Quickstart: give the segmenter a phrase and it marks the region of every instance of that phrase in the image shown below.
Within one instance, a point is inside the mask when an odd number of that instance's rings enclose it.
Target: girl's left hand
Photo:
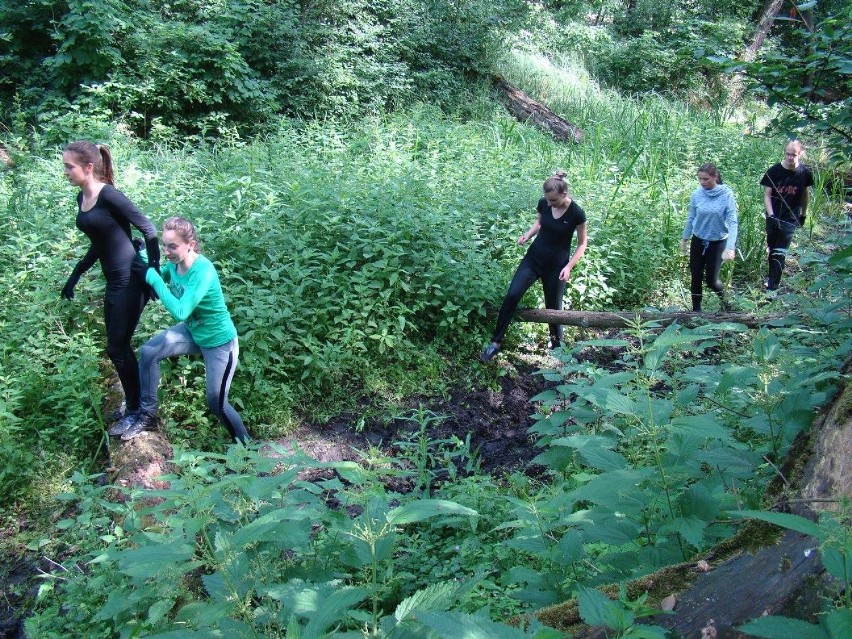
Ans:
[[[733,249],[727,249],[723,251],[722,256],[722,260],[725,261],[730,261],[735,259],[735,253]]]
[[[560,280],[565,282],[569,281],[571,273],[572,267],[570,266],[566,266],[561,270],[559,277]]]

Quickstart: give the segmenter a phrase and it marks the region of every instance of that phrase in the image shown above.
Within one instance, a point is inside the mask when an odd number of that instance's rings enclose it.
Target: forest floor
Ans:
[[[521,344],[516,349],[502,353],[488,364],[472,363],[477,366],[498,366],[501,372],[496,388],[477,387],[450,390],[445,397],[412,397],[396,419],[372,419],[355,428],[362,416],[355,412],[343,413],[322,425],[306,423],[274,443],[280,448],[300,451],[319,462],[363,461],[369,456],[380,456],[397,460],[402,471],[388,481],[387,489],[406,494],[415,487],[414,448],[420,436],[422,419],[429,419],[424,432],[433,460],[440,456],[436,445],[449,454],[443,459],[459,467],[470,461],[475,464],[476,472],[501,475],[516,471],[538,476],[544,469],[530,463],[540,451],[535,445],[535,437],[527,432],[533,424],[534,407],[529,400],[537,394],[555,385],[537,372],[559,364],[545,349],[529,344]],[[0,632],[0,639],[23,639],[23,617],[27,614],[41,582],[40,574],[50,572],[62,558],[42,556],[27,550],[15,540],[32,524],[23,520],[0,522]],[[110,470],[116,474],[115,483],[152,487],[158,484],[156,477],[166,472],[162,463],[164,439],[147,432],[130,446],[119,446],[113,453]],[[449,471],[431,466],[427,471],[439,481]],[[310,479],[322,479],[334,475],[331,470],[318,470]]]
[[[411,457],[412,444],[420,439],[421,431],[425,434],[431,448],[440,447],[446,450],[454,446],[477,464],[479,472],[499,475],[516,471],[536,473],[530,462],[540,451],[535,445],[535,437],[527,432],[533,424],[534,407],[529,400],[542,391],[555,385],[537,372],[541,369],[558,365],[558,361],[531,345],[521,345],[518,350],[502,354],[484,366],[498,366],[501,372],[496,388],[453,389],[444,397],[413,397],[394,419],[374,419],[359,423],[361,416],[356,412],[343,413],[321,426],[309,424],[302,426],[276,442],[284,448],[297,449],[320,462],[361,461],[366,454],[377,454],[401,460]],[[397,491],[407,492],[404,486],[396,486]]]

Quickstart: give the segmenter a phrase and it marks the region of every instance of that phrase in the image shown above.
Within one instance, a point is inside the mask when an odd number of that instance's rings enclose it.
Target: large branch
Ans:
[[[624,328],[635,322],[637,315],[642,322],[655,321],[665,325],[677,321],[686,326],[694,326],[709,323],[721,323],[730,322],[742,324],[751,328],[758,328],[779,317],[775,316],[761,317],[739,313],[707,313],[685,312],[658,313],[646,312],[642,313],[588,312],[564,310],[536,309],[527,309],[518,312],[519,318],[524,321],[541,323],[558,324],[581,327],[608,328]]]
[[[560,117],[547,107],[531,98],[521,90],[507,82],[501,76],[494,76],[494,83],[501,100],[509,111],[521,122],[529,123],[544,131],[550,132],[558,141],[578,143],[582,141],[584,135],[581,129]]]

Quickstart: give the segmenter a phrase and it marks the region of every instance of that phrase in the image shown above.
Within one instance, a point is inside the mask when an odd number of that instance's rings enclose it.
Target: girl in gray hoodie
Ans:
[[[733,260],[738,228],[737,207],[733,191],[723,183],[717,167],[711,163],[705,163],[699,169],[697,174],[700,187],[693,192],[690,199],[688,215],[681,243],[681,254],[687,254],[687,242],[691,239],[689,246],[691,281],[690,289],[693,311],[700,312],[702,303],[702,279],[706,274],[706,283],[719,297],[722,310],[730,310],[724,298],[724,287],[719,278],[722,261]]]

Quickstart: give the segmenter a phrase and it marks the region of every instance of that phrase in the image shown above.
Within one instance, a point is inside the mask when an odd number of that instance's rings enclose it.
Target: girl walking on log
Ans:
[[[588,235],[586,215],[584,211],[569,194],[565,171],[557,171],[543,183],[543,196],[538,202],[536,219],[527,231],[518,238],[517,243],[522,246],[535,237],[515,273],[500,309],[495,331],[490,342],[480,355],[480,361],[487,362],[499,352],[506,331],[521,298],[536,280],[541,280],[543,285],[546,308],[561,310],[565,287],[570,278],[572,270],[586,252]],[[550,348],[557,348],[561,343],[563,327],[559,324],[550,324]],[[576,230],[578,244],[572,255],[570,247]]]
[[[158,407],[157,393],[160,379],[160,360],[184,354],[202,354],[206,370],[206,396],[208,408],[228,430],[232,437],[244,443],[249,442],[249,435],[238,413],[228,401],[228,395],[237,364],[239,352],[237,332],[226,305],[218,274],[212,262],[200,253],[196,229],[190,221],[180,217],[173,217],[164,222],[162,235],[164,250],[168,263],[164,266],[162,275],[138,259],[135,265],[136,274],[153,288],[168,312],[179,322],[148,341],[141,348],[141,372],[142,390],[141,409],[136,418],[123,429],[116,428],[114,434],[127,441],[142,432],[156,427]]]
[[[70,183],[78,188],[76,225],[92,242],[83,259],[78,262],[61,291],[62,298],[72,301],[79,278],[99,260],[106,282],[103,309],[107,340],[107,353],[115,368],[125,396],[125,413],[116,412],[112,418],[121,420],[133,416],[140,407],[140,384],[138,364],[131,341],[147,299],[145,284],[132,276],[131,268],[137,254],[131,236],[131,225],[143,233],[149,262],[154,270],[158,269],[160,258],[156,227],[123,193],[114,187],[114,172],[111,154],[107,146],[84,141],[76,141],[68,145],[63,152],[64,173]]]
[[[733,260],[738,230],[737,204],[732,190],[723,183],[717,167],[711,163],[705,163],[699,168],[697,175],[700,186],[691,195],[686,223],[681,242],[681,253],[686,255],[688,249],[691,278],[690,290],[693,312],[700,312],[702,307],[702,280],[705,276],[708,287],[716,293],[719,298],[722,310],[730,310],[724,296],[724,287],[719,277],[722,261]]]

